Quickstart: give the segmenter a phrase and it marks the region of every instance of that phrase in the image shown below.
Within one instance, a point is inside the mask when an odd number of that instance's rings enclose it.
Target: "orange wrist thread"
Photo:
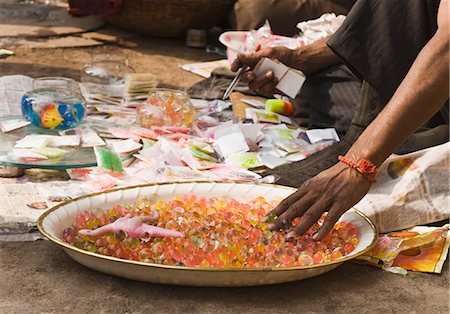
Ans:
[[[354,169],[363,175],[371,182],[376,182],[376,177],[378,169],[376,165],[375,165],[371,162],[365,159],[360,160],[358,165],[352,161],[345,158],[344,156],[340,155],[339,157],[338,155],[338,160],[343,163]]]

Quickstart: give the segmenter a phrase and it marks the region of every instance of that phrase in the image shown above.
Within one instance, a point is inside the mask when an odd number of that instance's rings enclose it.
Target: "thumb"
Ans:
[[[234,72],[239,71],[237,70],[243,66],[243,65],[240,60],[238,55],[238,57],[233,61],[233,62],[230,67],[230,69]]]

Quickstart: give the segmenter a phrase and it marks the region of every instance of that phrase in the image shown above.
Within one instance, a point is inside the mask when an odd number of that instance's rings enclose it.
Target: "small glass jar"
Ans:
[[[54,129],[63,130],[73,128],[80,124],[85,115],[86,103],[77,82],[69,78],[59,77],[44,77],[33,80],[33,89],[25,94],[22,98],[21,107],[23,116],[35,126],[46,129]]]
[[[118,53],[114,53],[112,54],[99,54],[93,55],[91,63],[85,65],[82,70],[81,77],[81,81],[88,93],[88,94],[93,95],[97,94],[115,97],[122,97],[124,90],[126,74],[135,73],[134,69],[128,65],[128,61],[125,55]]]
[[[149,92],[147,102],[137,107],[137,121],[140,125],[142,127],[148,128],[152,126],[166,126],[191,127],[196,111],[193,107],[190,101],[190,97],[185,92],[177,90],[158,88],[160,89],[154,89]]]

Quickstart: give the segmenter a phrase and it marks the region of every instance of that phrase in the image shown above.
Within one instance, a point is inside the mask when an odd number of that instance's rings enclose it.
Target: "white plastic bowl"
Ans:
[[[243,52],[242,48],[247,38],[251,32],[247,31],[229,31],[222,33],[219,37],[219,41],[227,47],[227,58],[230,65],[236,59],[238,52]],[[278,35],[273,35],[275,40],[274,44],[270,47],[279,46],[285,46],[289,48],[294,49],[304,44],[304,41],[300,39],[296,39],[289,37]]]

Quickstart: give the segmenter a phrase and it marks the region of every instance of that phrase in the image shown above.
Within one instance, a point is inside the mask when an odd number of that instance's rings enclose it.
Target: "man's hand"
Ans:
[[[273,60],[277,60],[292,68],[300,70],[307,75],[313,74],[332,65],[340,63],[340,60],[326,44],[329,37],[317,41],[312,44],[300,47],[294,50],[289,49],[285,47],[280,47],[266,48],[254,53],[245,55],[240,53],[231,66],[231,71],[236,71],[244,65],[248,65],[251,69],[244,74],[244,79],[248,84],[251,89],[258,92],[264,96],[271,97],[276,91],[275,87],[278,82],[270,70],[261,77],[257,77],[253,70],[259,60],[265,57],[269,58]]]
[[[253,70],[257,63],[263,58],[269,58],[274,60],[278,60],[283,63],[286,63],[294,52],[294,51],[284,47],[275,47],[273,48],[266,48],[255,53],[244,55],[246,54],[239,54],[231,66],[231,70],[235,72],[244,65],[247,65],[251,68],[243,75],[243,81],[248,83],[249,88],[266,97],[272,97],[276,90],[275,86],[278,84],[278,80],[274,76],[273,72],[269,71],[258,77]]]
[[[328,212],[323,224],[314,236],[313,239],[317,241],[323,239],[333,227],[341,215],[357,203],[369,190],[371,183],[366,177],[343,163],[339,163],[334,166],[322,172],[307,181],[294,193],[284,200],[274,209],[266,217],[277,216],[276,220],[267,226],[273,231],[279,230],[285,228],[295,217],[302,217],[301,221],[287,237],[292,237],[296,235],[302,235],[321,217],[324,212]]]

